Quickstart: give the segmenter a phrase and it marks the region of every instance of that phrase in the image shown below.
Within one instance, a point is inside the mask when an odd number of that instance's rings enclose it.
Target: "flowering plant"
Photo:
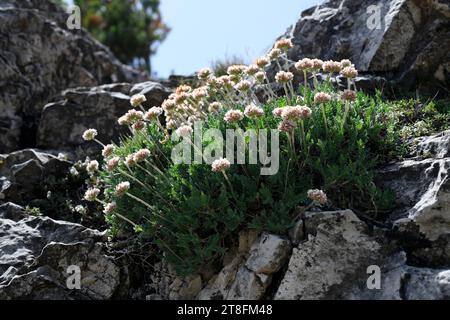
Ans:
[[[88,166],[90,174],[99,178],[86,192],[85,199],[102,203],[112,236],[130,229],[155,242],[167,260],[182,274],[194,272],[206,264],[216,262],[235,241],[238,230],[250,228],[285,234],[298,215],[295,210],[299,205],[308,208],[314,206],[350,208],[364,214],[381,212],[383,208],[383,193],[373,185],[373,170],[377,162],[377,155],[393,148],[396,140],[393,119],[379,97],[372,98],[356,91],[354,79],[358,73],[349,60],[339,62],[304,59],[294,64],[294,68],[305,80],[302,86],[296,88],[286,52],[293,46],[289,40],[281,39],[266,57],[258,58],[253,65],[231,65],[225,75],[216,77],[210,69],[199,70],[200,86],[196,88],[186,85],[179,86],[161,106],[145,107],[146,99],[142,94],[131,97],[132,109],[119,119],[119,124],[129,126],[130,134],[118,145],[110,144],[103,147],[104,165],[92,161]],[[243,156],[235,147],[226,157],[217,156],[211,164],[201,164],[205,154],[199,153],[200,163],[174,163],[171,158],[177,142],[172,134],[189,142],[194,151],[209,149],[212,139],[202,139],[199,144],[194,143],[195,125],[200,120],[203,124],[200,135],[213,128],[225,133],[229,130],[254,130],[258,136],[263,129],[275,129],[279,134],[279,168],[274,175],[262,175],[260,169],[265,165],[253,162],[244,156],[245,161],[235,164],[233,160]],[[338,73],[347,79],[347,90],[336,93],[329,80]],[[279,69],[272,80],[264,70],[271,63]],[[84,134],[85,140],[96,141],[97,130],[89,129]],[[317,80],[318,71],[328,75],[328,80],[322,83]],[[247,146],[251,145],[251,139],[244,137],[242,143]],[[277,96],[276,85],[283,93]]]

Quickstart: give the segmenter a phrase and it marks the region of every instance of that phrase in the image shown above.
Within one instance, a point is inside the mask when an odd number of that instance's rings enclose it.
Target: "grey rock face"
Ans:
[[[40,148],[74,148],[83,145],[93,145],[85,144],[82,138],[82,133],[88,128],[97,128],[99,133],[98,139],[106,144],[113,140],[117,142],[120,134],[125,133],[127,129],[118,125],[117,120],[130,109],[130,96],[139,93],[144,94],[148,100],[144,105],[149,108],[160,104],[167,98],[171,91],[157,82],[145,82],[133,86],[125,83],[89,88],[77,88],[64,91],[60,101],[48,104],[44,107],[38,128],[37,143]]]
[[[320,213],[320,222],[317,227],[315,235],[309,235],[309,240],[300,244],[295,248],[289,262],[288,269],[275,295],[275,299],[285,300],[298,299],[325,299],[333,297],[335,288],[344,288],[349,283],[354,283],[363,280],[367,267],[374,264],[380,257],[381,245],[368,235],[365,224],[359,220],[351,210]]]
[[[0,50],[2,57],[0,61],[0,133],[0,153],[7,152],[17,149],[22,144],[33,144],[34,133],[37,119],[44,105],[63,90],[71,87],[90,86],[122,81],[131,82],[145,81],[147,77],[120,63],[107,48],[99,43],[83,30],[68,30],[66,23],[68,15],[61,9],[48,0],[4,0],[0,5]]]
[[[450,58],[448,54],[450,47],[450,6],[447,0],[430,1],[412,0],[329,0],[302,13],[301,17],[284,35],[291,38],[295,46],[289,53],[289,58],[294,61],[307,57],[315,57],[323,59],[351,59],[360,71],[369,75],[381,76],[404,88],[429,87],[436,91],[450,86]]]
[[[7,212],[1,215],[0,222],[0,299],[98,299],[111,299],[120,285],[121,271],[111,258],[107,256],[102,242],[106,240],[104,234],[77,224],[53,220],[45,217],[24,217],[24,213],[9,204],[0,207],[0,212]],[[72,290],[68,288],[67,282],[71,274],[69,266],[78,266],[81,272],[81,290]]]
[[[252,245],[250,251],[246,253],[241,252],[229,263],[224,267],[216,277],[212,278],[208,285],[200,292],[197,298],[204,300],[218,299],[237,300],[258,300],[263,298],[272,281],[272,276],[282,268],[289,256],[291,248],[290,241],[275,235],[267,234],[263,234]],[[249,239],[245,235],[244,238]],[[246,242],[244,240],[239,242]]]
[[[416,141],[416,158],[391,165],[381,171],[378,179],[380,184],[395,191],[397,197],[396,202],[398,208],[392,217],[400,227],[408,223],[412,222],[419,227],[419,231],[429,240],[434,241],[440,237],[450,234],[450,179],[449,175],[450,161],[448,157],[450,132],[448,131],[434,136],[421,138]],[[420,159],[425,154],[433,158]]]

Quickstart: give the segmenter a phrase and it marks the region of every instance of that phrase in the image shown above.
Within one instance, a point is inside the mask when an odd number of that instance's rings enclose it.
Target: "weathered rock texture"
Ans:
[[[291,38],[295,46],[289,53],[289,58],[294,61],[307,57],[315,57],[323,59],[351,59],[363,74],[370,75],[373,81],[378,76],[396,84],[396,88],[413,89],[422,86],[426,89],[446,91],[450,86],[450,21],[450,4],[448,0],[328,0],[317,6],[303,12],[299,20],[284,35]],[[367,76],[360,79],[367,82]]]
[[[64,91],[58,101],[46,105],[43,110],[38,129],[37,142],[38,147],[48,149],[62,148],[73,149],[79,146],[92,144],[85,144],[82,138],[82,133],[88,128],[97,128],[99,133],[98,139],[106,144],[113,140],[117,143],[120,133],[126,133],[127,128],[118,126],[117,119],[124,114],[131,108],[129,100],[132,95],[140,93],[146,95],[147,101],[144,105],[149,108],[153,106],[159,106],[170,94],[171,90],[156,82],[146,82],[133,85],[126,83],[120,83],[88,88],[77,88]]]
[[[126,81],[131,82],[143,81],[147,77],[122,64],[112,55],[108,49],[99,43],[83,30],[69,30],[66,25],[68,15],[60,8],[53,4],[48,0],[3,0],[0,4],[0,71],[0,140],[0,153],[8,152],[24,146],[34,146],[36,121],[44,105],[63,90],[74,87],[85,86],[94,86],[107,83]]]
[[[80,225],[61,221],[56,221],[46,217],[27,217],[22,208],[9,203],[0,206],[0,299],[111,299],[118,289],[124,276],[123,272],[115,263],[112,258],[107,256],[103,243],[105,235],[97,231],[86,228]],[[70,276],[74,274],[69,267],[79,267],[81,285],[79,290],[70,286],[72,280]]]

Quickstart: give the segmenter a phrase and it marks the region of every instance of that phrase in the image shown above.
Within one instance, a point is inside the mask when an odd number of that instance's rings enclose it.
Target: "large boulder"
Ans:
[[[99,43],[83,30],[69,30],[66,25],[68,14],[61,8],[49,0],[5,0],[0,2],[0,51],[2,55],[0,62],[0,137],[0,153],[9,152],[25,146],[34,146],[36,122],[43,107],[63,90],[74,87],[91,86],[115,82],[135,82],[147,80],[147,76],[143,75],[120,63],[107,48]]]
[[[351,59],[364,76],[357,80],[375,82],[384,79],[396,85],[396,89],[415,89],[422,86],[426,89],[437,91],[450,86],[450,57],[448,53],[450,49],[450,8],[448,0],[329,0],[303,12],[300,19],[283,35],[292,39],[295,47],[289,51],[289,58],[294,61],[307,57],[315,57],[323,59]]]
[[[96,128],[99,133],[98,139],[106,144],[112,141],[118,142],[120,134],[126,132],[127,128],[119,126],[117,120],[131,108],[130,101],[130,96],[140,93],[145,95],[147,99],[145,107],[159,106],[171,93],[170,89],[157,82],[145,82],[133,85],[126,83],[120,83],[89,88],[85,87],[70,89],[63,92],[59,101],[47,104],[43,109],[38,129],[37,140],[38,147],[46,149],[64,148],[71,149],[81,146],[93,146],[93,143],[85,143],[82,138],[82,133],[88,128]]]
[[[27,217],[26,213],[19,207],[12,204],[0,205],[0,299],[110,299],[117,293],[126,277],[126,270],[121,270],[112,257],[109,257],[103,242],[107,240],[105,234],[82,226],[77,224],[53,220],[46,217]],[[79,275],[79,288],[75,279],[70,277]]]

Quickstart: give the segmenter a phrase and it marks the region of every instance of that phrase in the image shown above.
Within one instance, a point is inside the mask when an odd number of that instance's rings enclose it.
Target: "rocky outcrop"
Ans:
[[[46,217],[37,217],[27,216],[23,209],[8,202],[0,207],[0,299],[111,299],[118,290],[123,280],[126,276],[126,270],[122,270],[107,253],[102,242],[106,240],[104,234],[84,227],[80,225],[61,221],[56,221]],[[80,287],[75,278],[79,273]]]
[[[53,149],[57,148],[74,149],[79,146],[96,147],[91,143],[86,144],[82,139],[82,133],[88,128],[98,128],[99,135],[98,139],[106,144],[112,141],[117,142],[121,133],[125,133],[129,129],[118,126],[117,119],[124,114],[131,108],[129,100],[132,95],[140,93],[145,95],[148,101],[143,104],[148,108],[161,105],[171,92],[170,89],[156,82],[146,82],[135,84],[121,83],[88,88],[80,88],[70,89],[63,92],[58,102],[48,104],[44,107],[38,128],[37,141],[38,148]]]
[[[414,153],[415,157],[382,169],[378,178],[380,184],[394,191],[396,195],[396,209],[390,217],[398,228],[411,230],[411,225],[417,226],[419,232],[429,240],[434,241],[450,234],[450,178],[449,174],[450,164],[449,154],[450,150],[450,130],[434,136],[417,139],[414,143]]]
[[[323,59],[351,59],[364,76],[356,80],[363,83],[391,82],[396,88],[411,89],[419,88],[445,92],[450,85],[450,58],[448,54],[450,47],[450,7],[448,1],[444,0],[328,0],[317,6],[303,12],[300,19],[283,36],[291,38],[295,46],[289,53],[289,58],[294,61],[307,57],[315,57]]]
[[[48,0],[5,0],[0,3],[0,80],[0,153],[9,152],[25,146],[35,146],[35,132],[40,113],[44,106],[62,91],[68,88],[84,86],[94,86],[107,83],[120,82],[133,82],[144,81],[147,77],[120,63],[107,48],[99,43],[83,30],[69,30],[66,25],[67,15],[62,9]]]

